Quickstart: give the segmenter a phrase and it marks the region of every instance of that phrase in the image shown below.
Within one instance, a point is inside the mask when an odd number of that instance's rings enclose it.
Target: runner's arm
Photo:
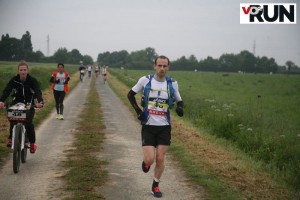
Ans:
[[[171,84],[173,84],[174,92],[175,99],[177,103],[176,112],[178,116],[182,117],[184,113],[183,110],[184,105],[179,91],[178,82],[176,81]]]
[[[0,98],[0,102],[4,102],[10,94],[14,87],[13,86],[13,77],[6,86],[2,93],[2,94]]]
[[[132,90],[130,90],[127,95],[128,98],[132,106],[135,110],[137,114],[140,114],[142,111],[139,107],[136,101],[135,95],[137,94]]]
[[[70,79],[70,77],[68,76],[64,83],[64,84],[68,84],[68,83]]]
[[[140,120],[144,120],[145,118],[145,116],[142,110],[141,110],[137,104],[135,97],[136,93],[132,90],[130,90],[127,96],[132,106],[135,110],[137,114],[137,118]]]
[[[49,81],[51,83],[59,83],[59,80],[55,80],[54,77],[53,73]]]

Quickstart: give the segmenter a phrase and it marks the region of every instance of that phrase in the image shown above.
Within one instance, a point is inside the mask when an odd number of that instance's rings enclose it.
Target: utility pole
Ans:
[[[48,33],[47,38],[47,57],[49,57],[50,51],[49,42],[50,44],[50,38]]]

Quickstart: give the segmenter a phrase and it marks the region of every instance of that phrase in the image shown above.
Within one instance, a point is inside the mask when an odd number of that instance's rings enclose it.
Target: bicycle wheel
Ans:
[[[28,147],[25,145],[27,140],[27,137],[25,132],[25,142],[23,150],[21,152],[21,159],[22,163],[25,163],[27,158],[27,151]]]
[[[14,142],[13,157],[13,169],[14,173],[18,173],[19,171],[21,159],[21,139],[22,129],[22,125],[16,125],[15,132]]]

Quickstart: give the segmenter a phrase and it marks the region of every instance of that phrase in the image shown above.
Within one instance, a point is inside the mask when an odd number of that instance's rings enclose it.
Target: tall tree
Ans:
[[[33,57],[33,49],[31,40],[31,36],[29,32],[30,31],[26,31],[25,35],[24,33],[21,39],[21,47],[22,55],[23,59],[31,61],[35,60],[31,57]]]
[[[254,72],[255,65],[257,64],[255,56],[253,54],[246,50],[243,51],[242,51],[237,55],[239,62],[240,66],[239,66],[242,71],[247,72]]]
[[[69,57],[68,53],[68,50],[65,48],[60,48],[54,53],[53,57],[55,62],[69,63],[68,62]]]
[[[286,66],[289,72],[293,70],[292,69],[298,68],[297,67],[294,62],[293,62],[289,60],[289,61],[286,62]]]
[[[92,57],[88,55],[84,55],[83,58],[83,64],[86,65],[90,65],[88,64],[92,65],[93,63],[93,58]]]
[[[156,57],[158,56],[154,48],[148,47],[145,49],[146,56],[148,60],[149,61],[153,63]]]
[[[68,60],[70,64],[79,64],[80,62],[81,60],[82,62],[83,57],[79,51],[80,50],[74,49],[72,51],[68,53],[69,55],[69,56]]]
[[[32,52],[33,50],[31,39],[31,36],[29,31],[26,31],[25,35],[24,33],[21,39],[21,43],[23,48],[27,51]]]

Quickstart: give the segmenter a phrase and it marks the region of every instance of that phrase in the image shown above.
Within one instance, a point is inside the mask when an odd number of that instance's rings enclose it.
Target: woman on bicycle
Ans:
[[[66,92],[70,91],[69,90],[68,83],[70,79],[69,74],[69,73],[64,70],[64,64],[60,63],[58,63],[57,66],[57,71],[55,71],[52,73],[52,77],[50,79],[51,84],[51,88],[53,91],[54,96],[56,104],[56,108],[57,114],[56,119],[64,120],[62,119],[64,119],[63,115],[64,105],[63,103]]]
[[[25,124],[26,131],[30,144],[30,152],[34,154],[37,148],[35,143],[36,139],[34,126],[32,122],[35,113],[34,106],[34,99],[37,99],[37,104],[36,102],[35,107],[39,108],[43,108],[43,100],[42,93],[39,86],[38,81],[33,77],[29,75],[29,68],[27,62],[22,60],[18,65],[18,75],[14,76],[8,83],[4,89],[0,98],[0,108],[3,108],[5,106],[4,102],[9,96],[12,91],[14,91],[12,103],[11,104],[13,105],[20,102],[26,104],[30,103],[32,105],[29,111],[27,120]],[[7,145],[10,148],[12,143],[11,137],[12,139],[12,132],[13,122],[10,122],[10,132]]]

